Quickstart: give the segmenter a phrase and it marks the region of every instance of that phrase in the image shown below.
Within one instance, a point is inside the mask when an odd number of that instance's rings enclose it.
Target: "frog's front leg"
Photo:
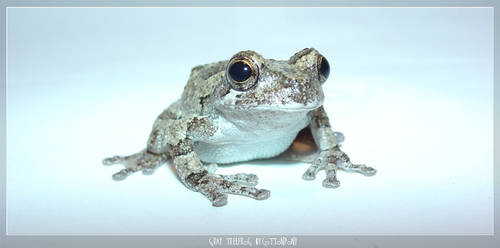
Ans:
[[[172,158],[175,168],[180,179],[189,189],[199,192],[205,196],[212,202],[213,206],[222,206],[227,204],[227,194],[237,194],[247,196],[259,200],[267,199],[270,195],[269,190],[255,188],[258,179],[256,175],[242,173],[234,175],[222,175],[210,173],[202,163],[194,149],[194,141],[213,135],[216,129],[206,117],[194,117],[185,119],[171,120],[166,120],[155,125],[148,144],[148,151],[160,154],[167,151]]]
[[[343,135],[332,131],[328,117],[323,107],[319,107],[314,113],[310,126],[311,132],[316,143],[319,149],[319,155],[313,160],[312,164],[303,175],[303,179],[308,180],[313,180],[318,172],[324,169],[326,172],[326,179],[323,180],[323,186],[329,188],[335,188],[341,185],[337,178],[337,170],[343,170],[347,172],[357,172],[367,176],[371,176],[376,174],[376,170],[361,164],[353,164],[347,155],[340,149],[339,144],[344,139]]]
[[[128,176],[141,170],[144,175],[149,175],[153,174],[156,169],[167,161],[170,157],[167,150],[165,149],[161,151],[152,152],[148,149],[144,149],[137,153],[131,155],[125,156],[116,156],[105,158],[102,163],[105,165],[122,164],[126,167],[113,175],[113,179],[118,181],[126,179]],[[178,107],[178,102],[176,102],[168,108],[163,111],[157,118],[153,126],[153,131],[162,123],[167,120],[174,119],[177,117],[175,111]]]

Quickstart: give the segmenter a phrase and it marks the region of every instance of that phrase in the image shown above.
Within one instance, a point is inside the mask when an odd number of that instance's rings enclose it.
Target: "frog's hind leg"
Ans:
[[[169,159],[168,152],[160,155],[151,153],[145,149],[135,154],[124,156],[115,156],[104,159],[103,162],[104,165],[123,164],[125,168],[116,173],[112,176],[115,181],[123,180],[133,173],[140,171],[145,175],[149,175],[153,174],[155,170]]]

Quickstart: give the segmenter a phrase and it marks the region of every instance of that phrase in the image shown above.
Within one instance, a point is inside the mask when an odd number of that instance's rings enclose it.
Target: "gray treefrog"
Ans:
[[[266,59],[254,51],[242,51],[237,53],[229,60],[194,67],[180,99],[174,102],[157,117],[148,140],[146,149],[128,156],[116,156],[104,159],[102,164],[109,165],[119,163],[125,164],[126,168],[113,175],[114,180],[123,180],[134,172],[141,171],[145,174],[152,174],[156,168],[171,159],[181,182],[189,189],[199,192],[208,198],[214,206],[224,206],[227,202],[227,194],[239,194],[259,200],[267,199],[270,195],[269,190],[254,188],[258,180],[257,175],[241,173],[233,175],[214,174],[216,165],[278,156],[290,146],[301,130],[307,130],[317,147],[315,158],[302,177],[306,180],[313,180],[318,172],[323,169],[327,172],[323,183],[324,187],[335,188],[340,185],[335,175],[338,169],[350,172],[358,172],[367,176],[375,175],[376,170],[370,167],[351,163],[349,158],[339,147],[344,138],[341,133],[332,131],[328,117],[323,107],[324,95],[322,87],[330,74],[330,66],[326,58],[313,48],[306,48],[296,53],[288,60]]]

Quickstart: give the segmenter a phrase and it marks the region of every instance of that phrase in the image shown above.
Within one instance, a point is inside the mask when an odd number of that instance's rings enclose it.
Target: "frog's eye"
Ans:
[[[258,76],[258,68],[250,61],[243,58],[235,58],[229,62],[227,69],[227,77],[231,87],[236,90],[245,91],[251,88],[256,84]]]
[[[328,62],[327,59],[322,56],[319,56],[318,61],[318,69],[319,79],[321,83],[325,82],[327,79],[329,75],[330,71],[330,67]]]

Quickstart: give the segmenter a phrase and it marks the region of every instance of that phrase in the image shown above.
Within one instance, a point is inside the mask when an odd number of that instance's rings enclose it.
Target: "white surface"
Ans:
[[[411,8],[330,8],[170,9],[10,9],[8,13],[8,28],[7,201],[8,234],[375,234],[493,234],[493,137],[493,10],[482,8]],[[347,136],[343,148],[354,161],[375,167],[379,171],[373,178],[339,172],[340,188],[332,190],[320,186],[325,174],[321,172],[314,182],[300,179],[308,165],[274,160],[256,161],[218,169],[220,173],[248,172],[258,174],[260,181],[258,187],[271,190],[270,200],[258,201],[239,196],[230,196],[228,206],[215,209],[201,194],[191,192],[177,180],[170,166],[160,167],[153,176],[134,175],[122,182],[112,181],[111,176],[120,166],[104,167],[100,161],[105,157],[117,154],[126,155],[143,149],[155,117],[180,95],[191,68],[196,65],[227,59],[240,50],[253,49],[267,58],[286,59],[304,47],[314,47],[327,57],[332,67],[331,75],[325,86],[326,108],[335,130],[341,131]]]

